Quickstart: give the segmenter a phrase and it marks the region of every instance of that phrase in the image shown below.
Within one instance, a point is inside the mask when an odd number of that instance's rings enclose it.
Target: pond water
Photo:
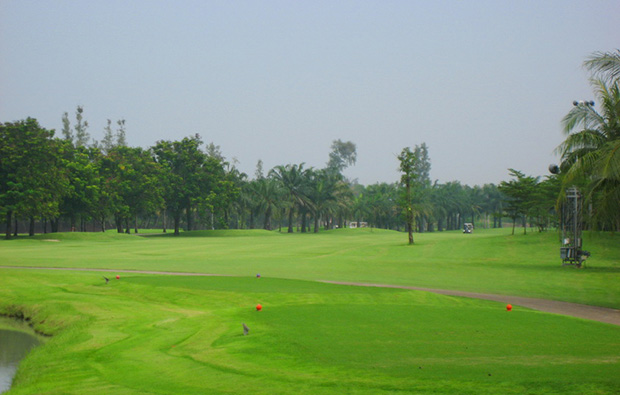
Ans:
[[[40,344],[39,339],[35,336],[26,332],[10,329],[6,329],[6,325],[0,328],[0,394],[6,391],[11,387],[12,380],[16,373],[19,362],[25,357],[30,350]]]

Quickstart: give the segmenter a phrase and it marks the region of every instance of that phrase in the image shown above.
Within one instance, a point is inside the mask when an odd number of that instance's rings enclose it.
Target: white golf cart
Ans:
[[[468,234],[473,233],[474,227],[475,226],[471,223],[464,223],[463,229],[463,233],[464,233]]]

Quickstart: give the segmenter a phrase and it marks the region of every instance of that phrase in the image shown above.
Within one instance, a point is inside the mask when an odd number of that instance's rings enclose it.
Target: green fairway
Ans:
[[[584,235],[584,247],[594,253],[585,271],[560,265],[558,235],[554,232],[510,236],[510,229],[478,230],[469,236],[458,232],[416,234],[416,246],[406,246],[406,234],[391,231],[364,229],[344,229],[315,234],[290,234],[257,230],[251,231],[216,231],[188,232],[177,238],[171,235],[139,237],[115,233],[97,234],[51,234],[0,242],[0,252],[6,265],[151,270],[208,273],[244,276],[260,273],[268,277],[313,280],[322,280],[393,284],[534,297],[620,308],[620,243],[616,234]]]
[[[560,267],[556,234],[509,236],[505,231],[485,231],[470,235],[451,233],[418,235],[416,246],[405,246],[402,233],[366,229],[292,235],[258,231],[190,232],[184,237],[155,236],[141,237],[112,234],[58,234],[0,242],[2,265],[154,270],[229,274],[233,277],[170,276],[121,273],[118,281],[113,273],[0,268],[0,314],[26,316],[34,329],[52,336],[21,364],[12,394],[74,393],[129,394],[135,393],[176,394],[229,393],[282,394],[298,393],[317,394],[446,393],[469,394],[617,393],[620,383],[620,327],[520,308],[506,311],[505,304],[408,290],[335,285],[306,280],[336,280],[425,286],[543,297],[618,307],[618,244],[611,235],[585,239],[594,256],[586,270]],[[242,322],[251,327],[248,337],[243,335]]]

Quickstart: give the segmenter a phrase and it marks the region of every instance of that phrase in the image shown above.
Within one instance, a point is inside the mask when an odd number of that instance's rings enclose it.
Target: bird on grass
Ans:
[[[103,276],[104,280],[105,278],[106,284],[110,281],[109,280],[107,277]]]
[[[244,323],[242,323],[243,326],[244,336],[249,334],[250,328]]]

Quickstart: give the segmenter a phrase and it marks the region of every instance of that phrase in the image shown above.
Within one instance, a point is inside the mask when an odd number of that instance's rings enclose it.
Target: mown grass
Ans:
[[[510,236],[510,229],[478,230],[470,235],[454,232],[416,234],[416,246],[406,246],[406,235],[397,232],[366,229],[343,229],[315,234],[290,234],[262,231],[218,231],[186,232],[180,237],[168,236],[140,236],[110,233],[100,234],[51,234],[0,242],[0,251],[5,265],[42,266],[177,271],[245,276],[258,273],[271,277],[312,280],[348,281],[394,284],[535,297],[620,308],[620,244],[617,235],[603,234],[585,235],[584,246],[594,254],[584,270],[560,266],[558,235],[554,232]]]
[[[620,385],[620,327],[528,310],[516,306],[511,313],[498,303],[412,291],[335,285],[306,280],[353,281],[421,286],[542,297],[614,307],[620,303],[620,246],[615,235],[586,235],[585,245],[594,254],[586,270],[560,266],[556,233],[511,236],[507,230],[479,231],[469,236],[457,232],[416,235],[416,245],[407,247],[403,233],[363,229],[292,235],[261,231],[226,231],[186,232],[182,237],[105,234],[51,234],[0,242],[0,314],[26,316],[35,330],[52,336],[22,363],[11,394],[91,393],[112,394],[151,393],[155,394],[230,393],[281,394],[299,393],[316,394],[446,393],[471,394],[616,393]],[[105,282],[102,273],[8,269],[1,266],[30,266],[151,270],[228,274],[236,277],[163,276],[120,273],[122,279]],[[242,336],[242,321],[251,328],[250,336]],[[265,306],[260,313],[254,309],[257,302]]]
[[[138,393],[167,394],[237,393],[278,394],[304,393],[311,394],[454,393],[464,394],[531,393],[614,393],[620,384],[617,373],[620,363],[620,327],[517,308],[508,313],[503,304],[406,290],[344,286],[296,280],[249,277],[182,277],[130,274],[106,284],[99,273],[2,269],[1,312],[21,311],[30,318],[35,329],[54,335],[44,345],[29,355],[20,368],[12,394],[83,393],[113,394]],[[250,334],[243,337],[241,322],[250,326]],[[263,311],[256,311],[255,304],[262,303]]]

